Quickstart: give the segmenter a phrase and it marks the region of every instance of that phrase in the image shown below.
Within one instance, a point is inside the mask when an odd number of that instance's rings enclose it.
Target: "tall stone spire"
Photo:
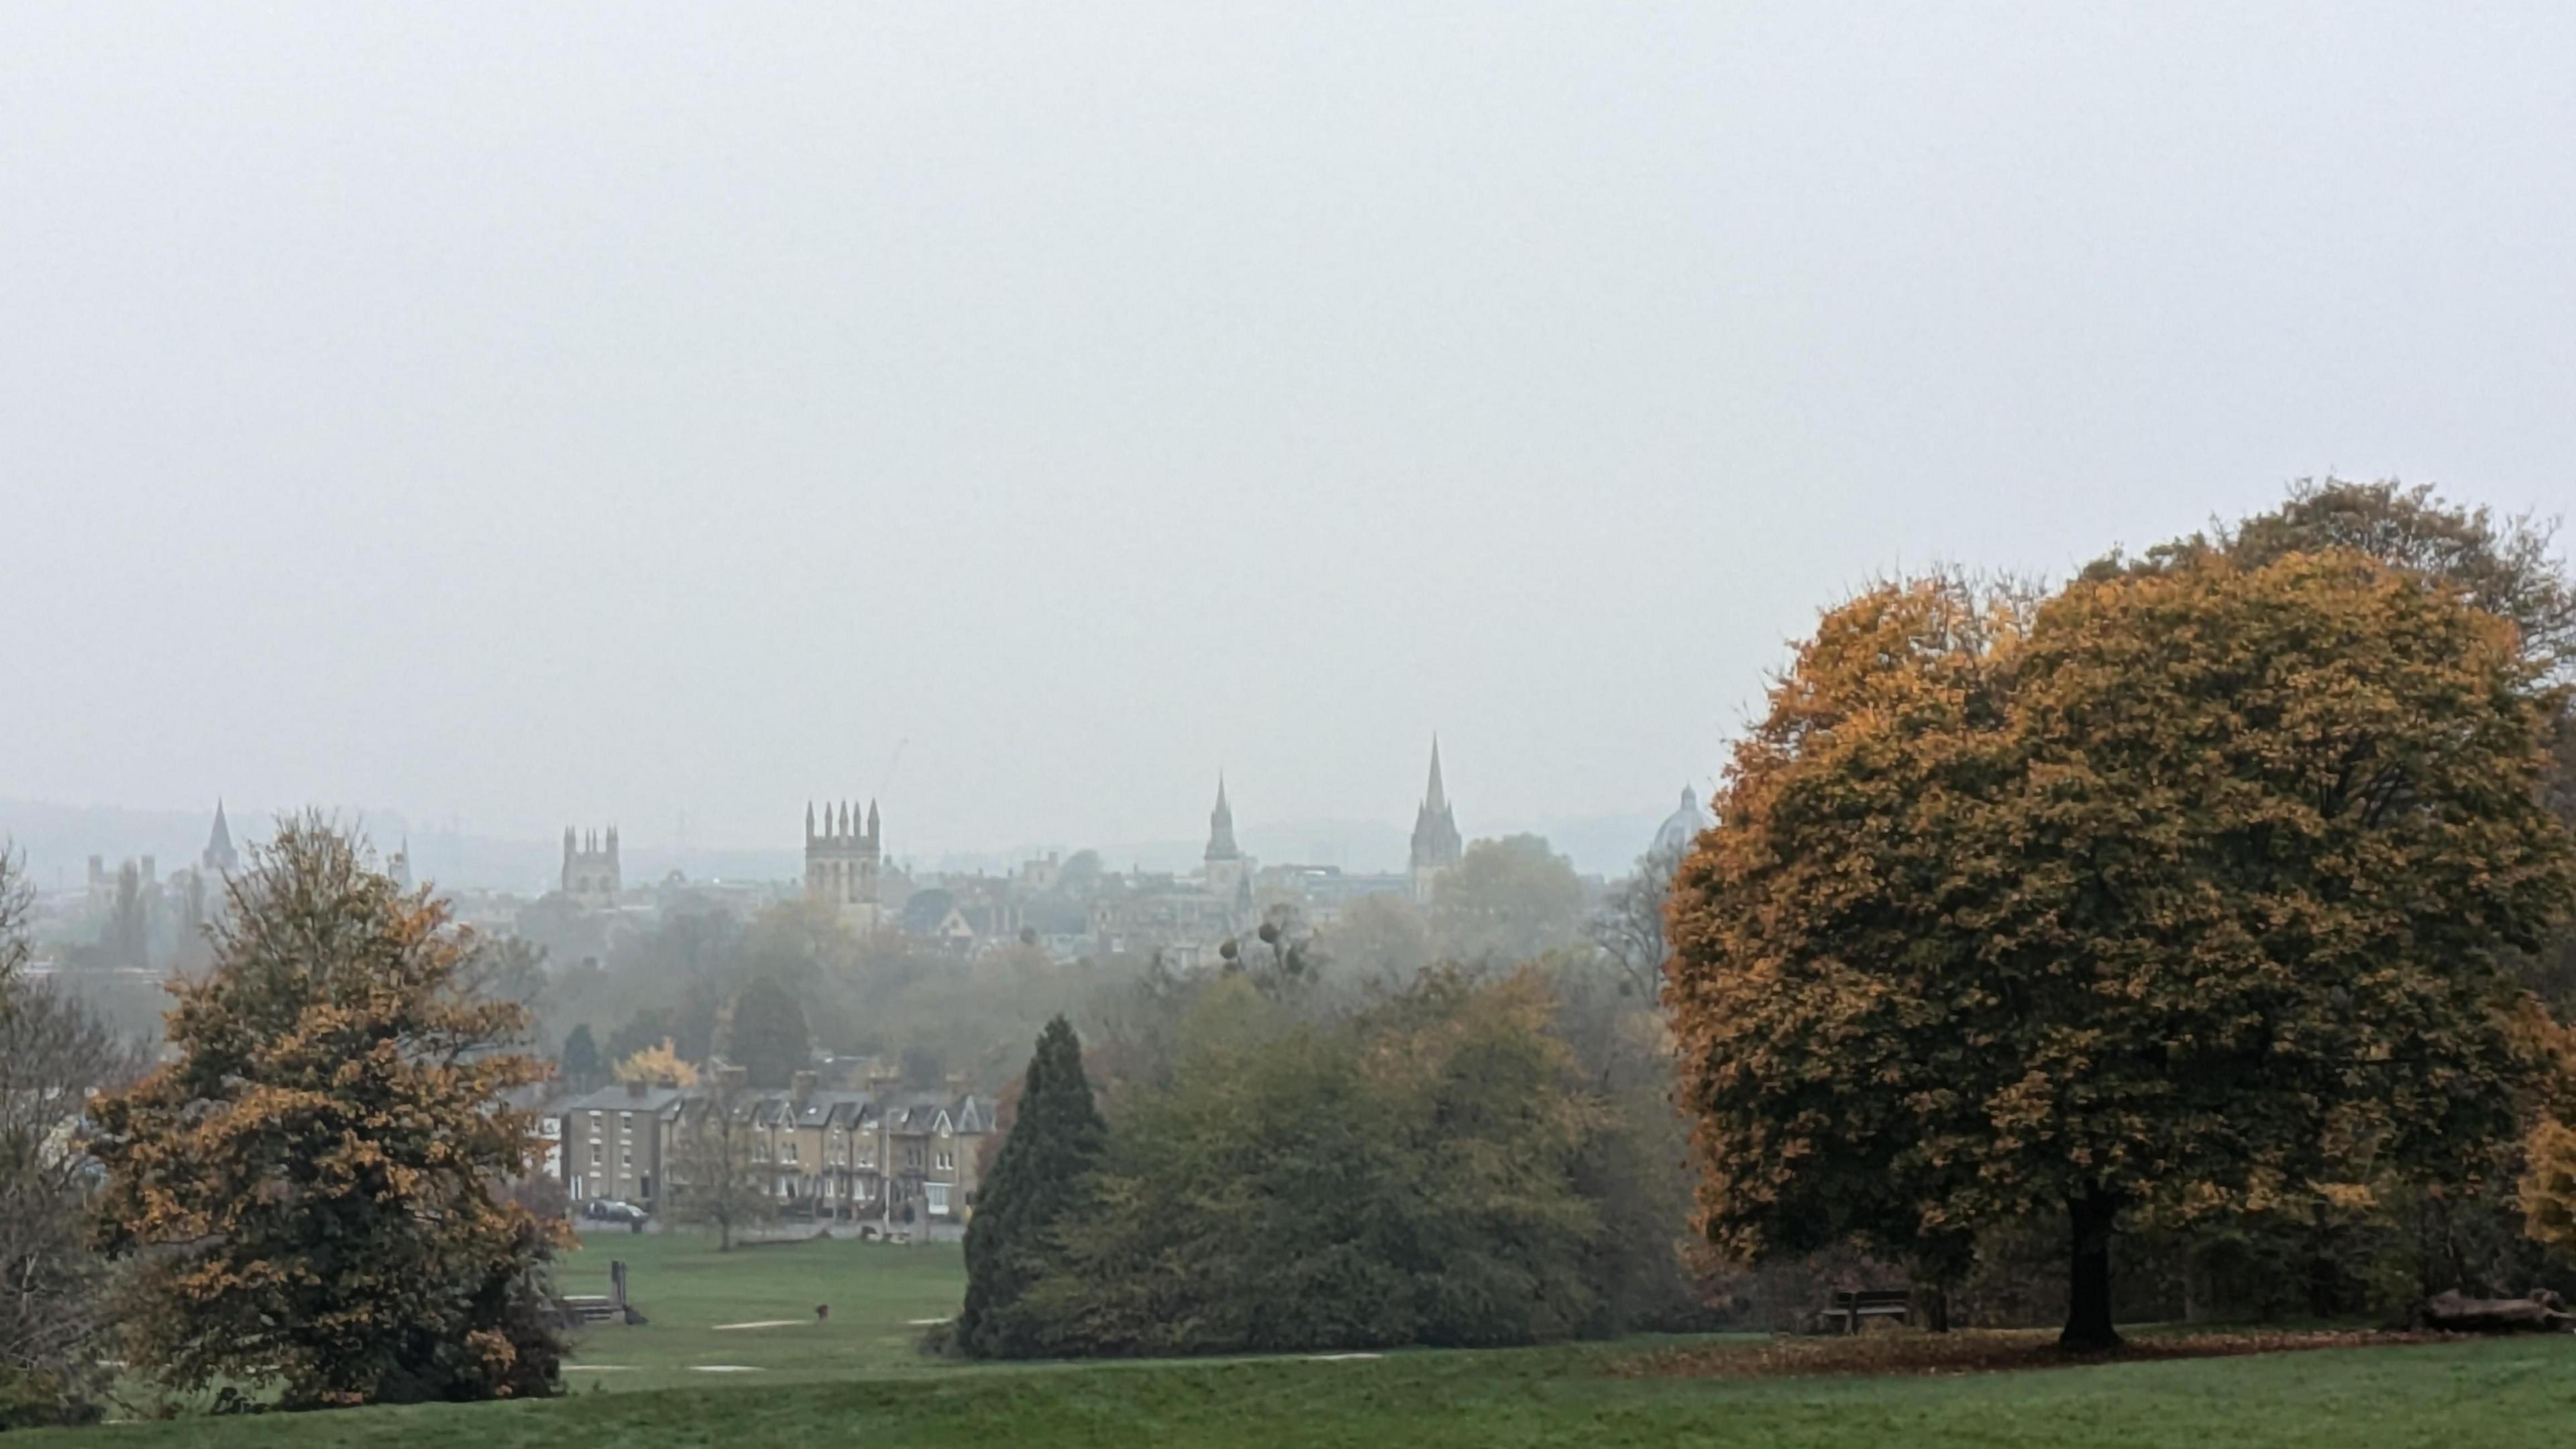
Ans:
[[[1411,840],[1410,863],[1417,900],[1428,901],[1432,883],[1439,873],[1458,863],[1463,853],[1463,841],[1454,819],[1454,811],[1445,791],[1438,742],[1434,735],[1426,792],[1420,805]]]
[[[1232,815],[1223,776],[1221,771],[1215,805],[1211,813],[1211,834],[1204,858],[1211,861],[1240,859],[1241,854],[1234,837]]]

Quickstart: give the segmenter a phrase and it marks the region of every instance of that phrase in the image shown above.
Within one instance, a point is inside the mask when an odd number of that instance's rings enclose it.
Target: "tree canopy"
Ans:
[[[111,1253],[138,1256],[130,1356],[169,1383],[239,1401],[245,1387],[271,1386],[284,1407],[539,1395],[554,1391],[561,1348],[547,1320],[540,1278],[551,1252],[550,1232],[492,1186],[529,1170],[534,1122],[501,1094],[544,1078],[542,1065],[509,1049],[526,1029],[525,1007],[474,993],[476,945],[425,890],[402,891],[355,839],[310,816],[287,822],[227,886],[232,907],[214,933],[214,963],[203,977],[175,981],[167,1035],[173,1058],[136,1085],[95,1099],[91,1150],[106,1176],[96,1201],[96,1239]]]
[[[1471,843],[1457,864],[1441,872],[1434,881],[1428,920],[1439,957],[1452,961],[1509,964],[1530,960],[1582,938],[1585,902],[1582,883],[1567,860],[1553,851],[1543,836],[1517,835]]]
[[[764,975],[751,982],[735,1000],[729,1036],[729,1059],[745,1068],[750,1086],[756,1090],[782,1090],[791,1085],[794,1074],[810,1065],[812,1052],[805,1014],[798,1001],[772,976]]]
[[[2512,627],[2446,588],[2348,552],[2292,553],[2255,565],[2207,551],[2152,570],[2098,571],[2044,604],[1942,578],[1877,587],[1825,617],[1733,759],[1718,817],[1674,882],[1669,990],[1703,1162],[1705,1226],[1719,1244],[1746,1253],[1809,1250],[1850,1238],[1954,1268],[1981,1220],[2062,1209],[2070,1226],[2070,1346],[2110,1343],[2108,1241],[2119,1212],[2143,1205],[2184,1216],[2397,1180],[2476,1176],[2546,1068],[2502,954],[2536,946],[2567,908],[2576,873],[2567,834],[2539,801],[2557,705]]]

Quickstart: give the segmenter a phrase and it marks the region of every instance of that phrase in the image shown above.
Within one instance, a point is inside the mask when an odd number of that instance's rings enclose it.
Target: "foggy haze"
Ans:
[[[2568,510],[2576,442],[2576,109],[2568,6],[1828,7],[1651,7],[11,7],[0,23],[0,594],[11,624],[0,797],[168,812],[340,803],[528,841],[616,820],[634,847],[793,851],[807,799],[881,795],[893,853],[1200,839],[1220,769],[1249,842],[1264,822],[1357,822],[1401,843],[1435,729],[1467,833],[1666,812],[1683,784],[1705,787],[1788,638],[1871,574],[1940,559],[2049,573],[2269,504],[2304,474],[2437,482],[2502,509]]]

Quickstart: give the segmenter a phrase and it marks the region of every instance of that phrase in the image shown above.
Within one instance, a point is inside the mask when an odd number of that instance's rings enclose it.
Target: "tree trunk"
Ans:
[[[2120,1205],[2116,1197],[2098,1188],[2069,1199],[2071,1263],[2068,1317],[2060,1338],[2060,1347],[2071,1351],[2096,1352],[2118,1348],[2122,1342],[2113,1325],[2110,1252],[2115,1221]]]

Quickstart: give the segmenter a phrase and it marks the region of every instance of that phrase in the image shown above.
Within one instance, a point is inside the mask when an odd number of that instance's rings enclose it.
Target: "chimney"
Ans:
[[[818,1082],[818,1074],[812,1070],[800,1070],[793,1073],[791,1081],[791,1089],[793,1100],[799,1108],[805,1106],[814,1095]]]
[[[641,1097],[645,1092],[649,1084],[645,1078],[639,1075],[628,1079],[624,1083],[627,1093],[632,1097]]]

